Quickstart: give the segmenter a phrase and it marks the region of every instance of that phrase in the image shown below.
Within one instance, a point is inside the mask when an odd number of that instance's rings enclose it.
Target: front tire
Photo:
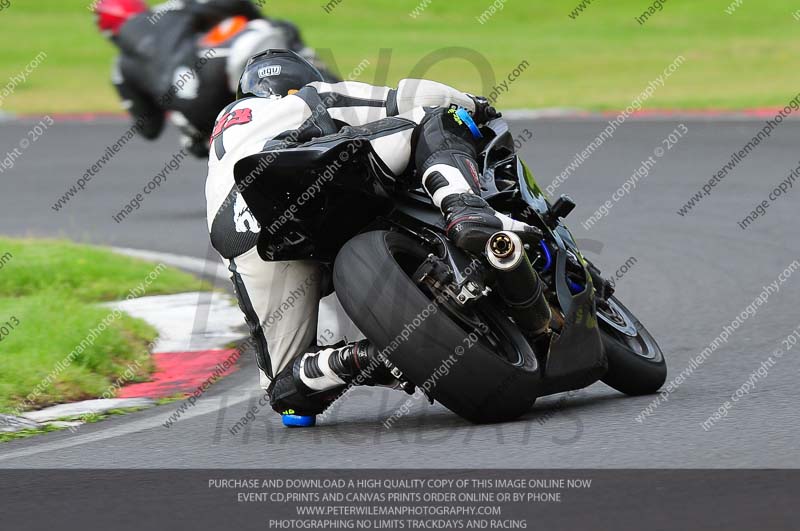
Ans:
[[[619,300],[612,296],[605,302],[598,301],[598,321],[608,363],[608,370],[602,381],[616,390],[631,396],[653,394],[659,391],[666,380],[667,368],[663,353],[653,337],[631,312]]]

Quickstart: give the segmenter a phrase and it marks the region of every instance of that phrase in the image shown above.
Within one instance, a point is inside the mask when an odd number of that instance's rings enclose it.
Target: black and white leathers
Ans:
[[[209,170],[206,188],[208,226],[213,244],[229,266],[242,310],[250,327],[262,371],[262,385],[266,388],[271,378],[297,356],[316,343],[321,274],[318,264],[312,261],[266,262],[260,258],[256,248],[260,227],[235,187],[233,169],[237,161],[262,151],[269,141],[285,139],[302,142],[337,132],[345,127],[356,128],[363,139],[368,141],[387,167],[397,174],[404,172],[412,162],[412,133],[432,108],[446,108],[454,105],[474,110],[471,96],[448,86],[431,81],[406,79],[395,88],[375,86],[358,82],[312,83],[293,95],[278,99],[249,98],[230,104],[219,116],[209,156]],[[469,192],[471,188],[460,171],[445,169],[451,193]],[[269,179],[268,168],[260,178]]]

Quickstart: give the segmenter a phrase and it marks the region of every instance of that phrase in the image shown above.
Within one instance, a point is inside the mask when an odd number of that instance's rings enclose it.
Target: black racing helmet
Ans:
[[[237,92],[237,99],[248,97],[262,97],[279,96],[284,97],[294,90],[298,90],[309,83],[316,81],[323,81],[323,77],[317,68],[293,51],[282,49],[269,49],[250,58],[241,76]]]

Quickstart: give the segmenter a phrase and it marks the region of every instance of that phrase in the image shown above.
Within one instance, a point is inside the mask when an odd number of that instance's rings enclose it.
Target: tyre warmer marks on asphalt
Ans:
[[[240,355],[239,351],[234,349],[187,352],[154,353],[152,357],[156,369],[149,382],[131,384],[120,389],[116,396],[123,398],[145,397],[150,398],[160,398],[200,393],[204,392],[212,384],[218,380],[238,370],[236,363]]]

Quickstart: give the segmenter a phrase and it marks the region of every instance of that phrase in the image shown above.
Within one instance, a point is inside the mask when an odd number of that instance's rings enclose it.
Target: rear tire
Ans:
[[[608,362],[608,370],[602,381],[616,390],[631,396],[653,394],[659,391],[666,380],[667,368],[663,353],[653,337],[631,312],[618,300],[612,296],[608,302],[610,312],[598,308],[598,319],[603,344]]]
[[[476,423],[494,422],[511,420],[529,411],[535,400],[533,392],[540,378],[536,356],[515,324],[491,304],[478,306],[483,321],[489,322],[492,337],[498,340],[493,349],[485,340],[469,341],[469,333],[445,309],[444,305],[436,304],[416,285],[411,276],[430,253],[418,241],[397,232],[375,231],[356,236],[343,247],[336,259],[334,270],[335,289],[344,309],[359,328],[404,374],[406,378],[420,388],[427,388],[427,394],[461,417]]]

